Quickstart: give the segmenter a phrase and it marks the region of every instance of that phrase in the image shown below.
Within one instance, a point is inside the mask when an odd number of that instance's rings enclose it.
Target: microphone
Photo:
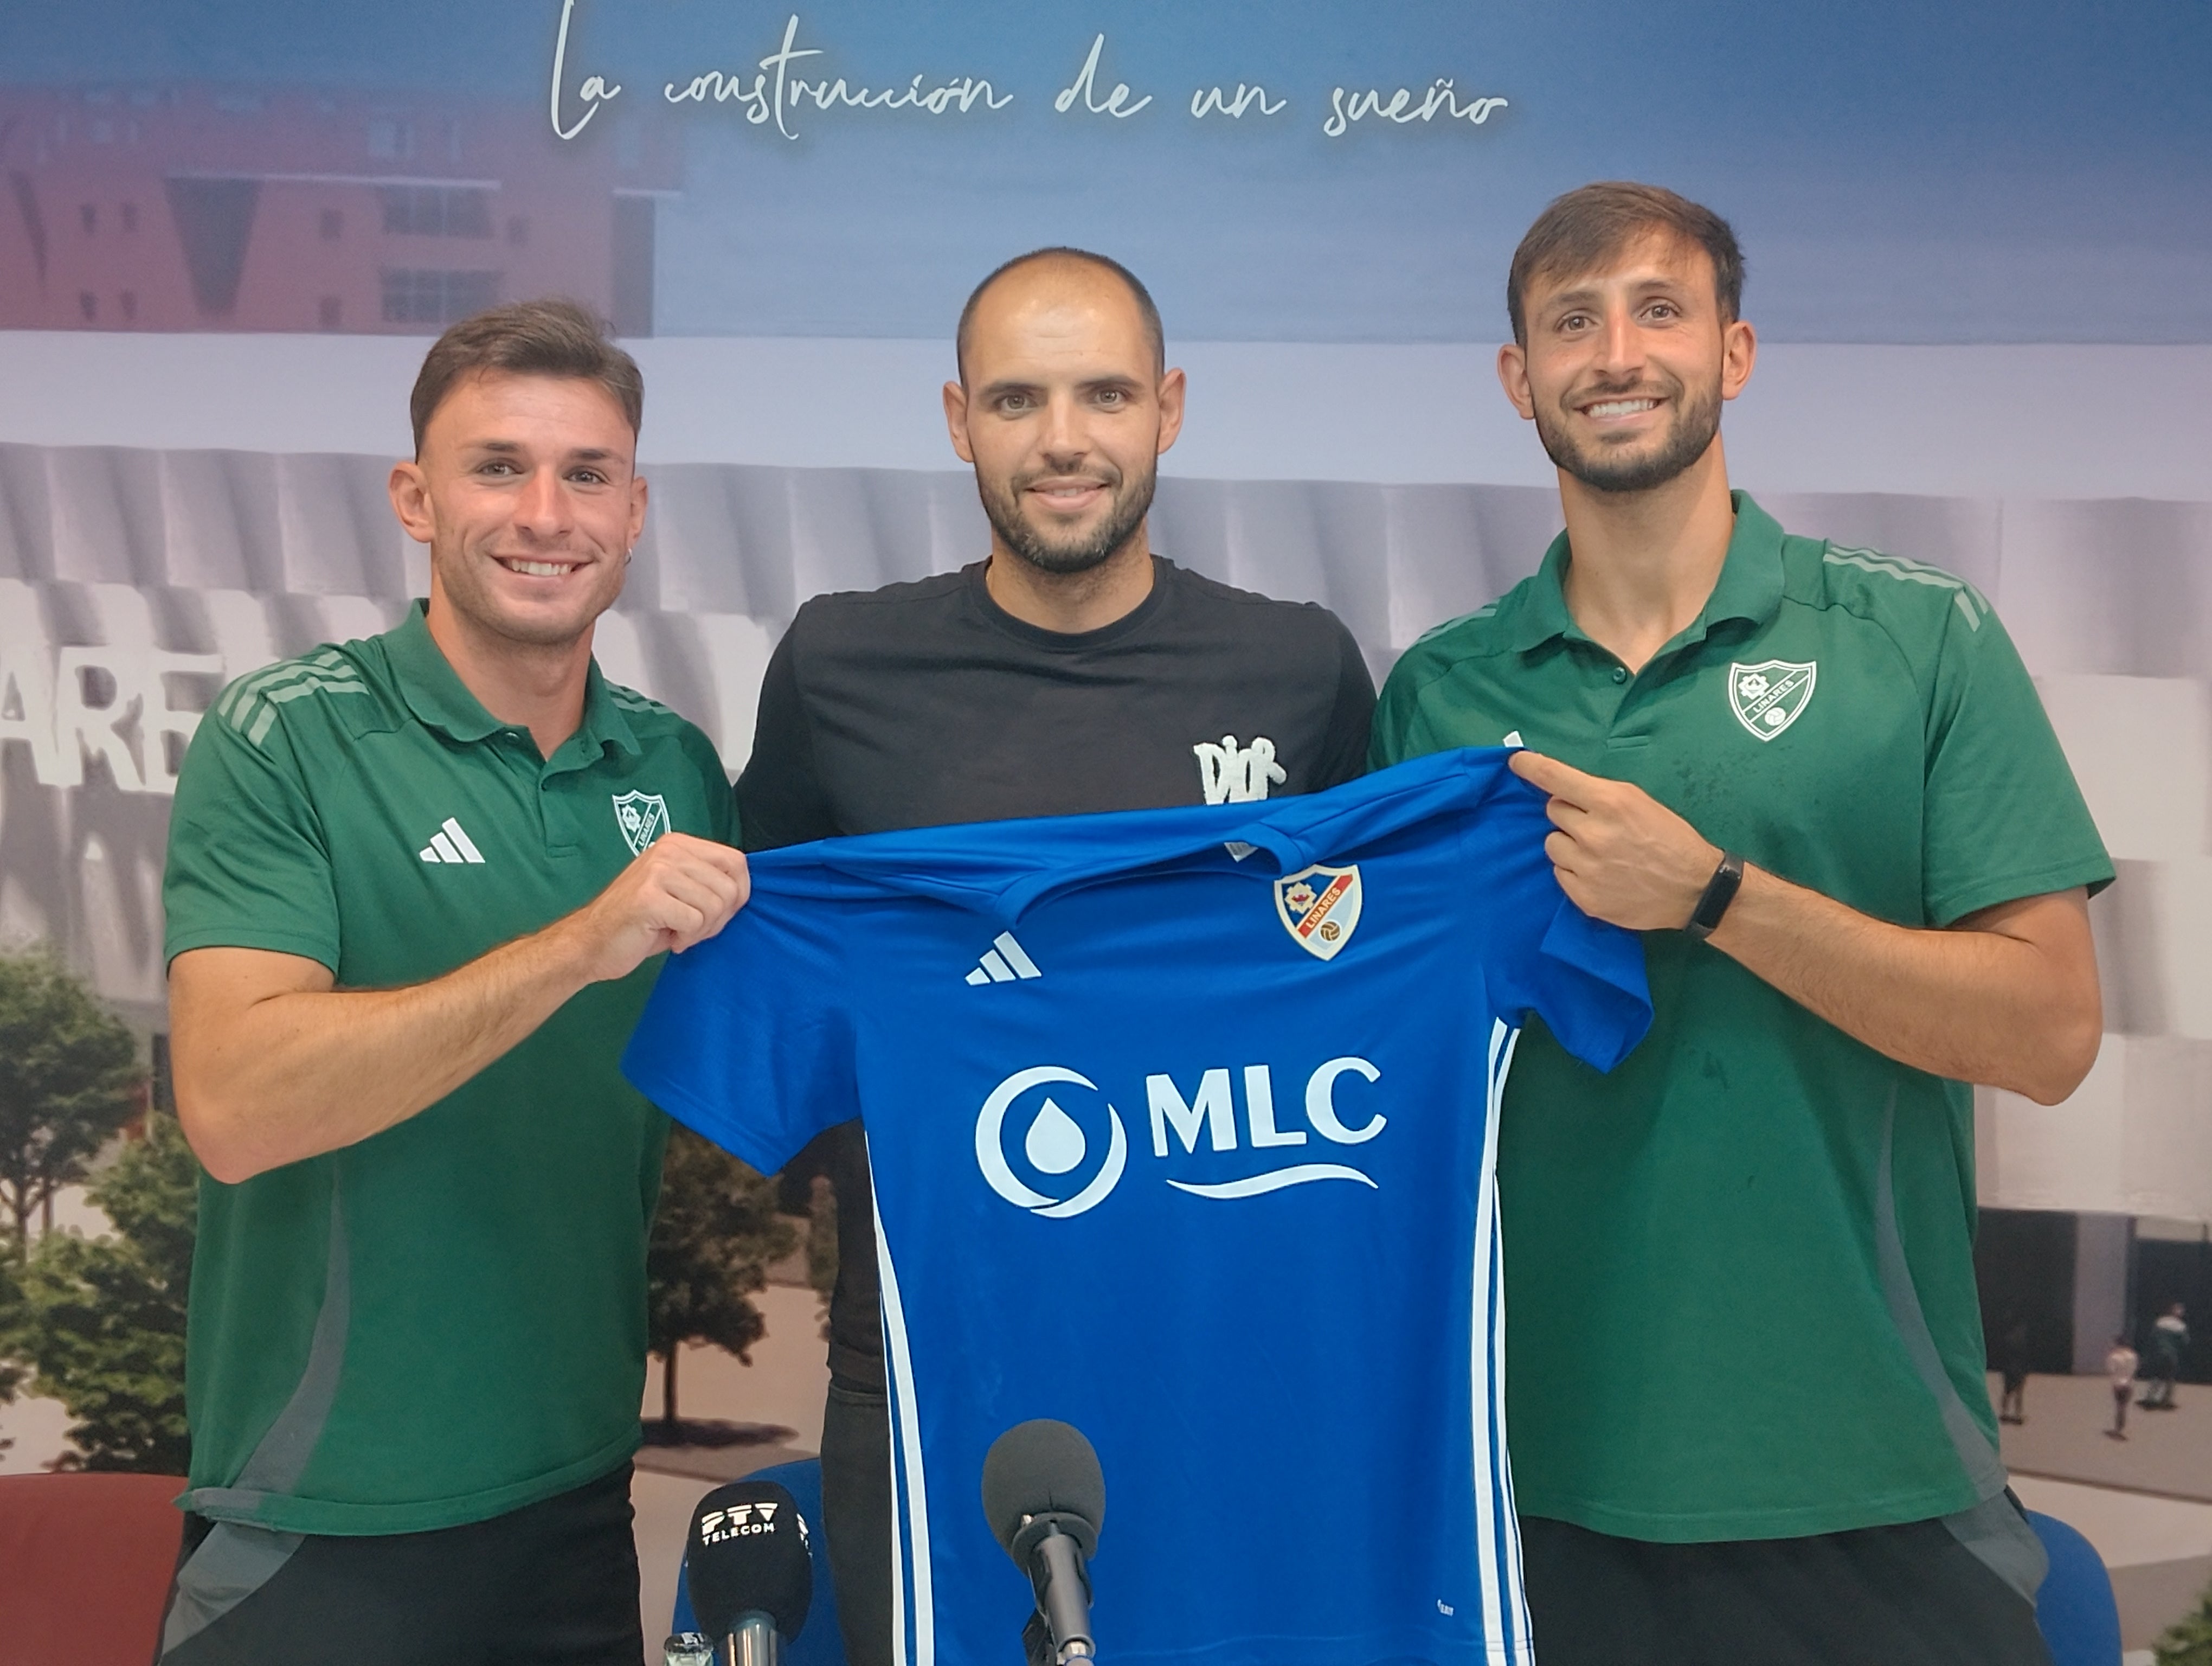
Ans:
[[[1080,1432],[1063,1421],[1035,1419],[1010,1428],[992,1444],[982,1468],[981,1491],[985,1515],[997,1540],[1032,1582],[1036,1599],[1036,1616],[1024,1639],[1031,1644],[1031,1658],[1060,1666],[1097,1657],[1090,1617],[1091,1587],[1086,1560],[1095,1554],[1105,1505],[1105,1485],[1096,1451]]]
[[[743,1481],[720,1487],[704,1496],[696,1508],[685,1552],[688,1587],[699,1625],[722,1655],[723,1666],[781,1666],[786,1648],[803,1628],[812,1596],[812,1569],[807,1529],[791,1492],[773,1481]]]

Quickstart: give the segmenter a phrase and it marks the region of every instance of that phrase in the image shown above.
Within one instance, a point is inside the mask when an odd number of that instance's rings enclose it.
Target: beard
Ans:
[[[1156,491],[1157,468],[1147,468],[1140,476],[1120,477],[1105,515],[1090,531],[1074,530],[1054,539],[1026,521],[1022,508],[1024,490],[1033,476],[1016,476],[1001,486],[978,475],[979,496],[987,517],[1004,547],[1040,572],[1060,575],[1079,574],[1094,569],[1127,545],[1147,515]]]
[[[1689,398],[1679,381],[1661,388],[1674,410],[1674,418],[1653,450],[1613,456],[1600,449],[1583,449],[1547,422],[1545,406],[1536,406],[1536,426],[1544,450],[1556,466],[1593,490],[1611,494],[1628,494],[1650,490],[1675,478],[1705,455],[1718,432],[1722,399],[1717,375],[1709,387]]]

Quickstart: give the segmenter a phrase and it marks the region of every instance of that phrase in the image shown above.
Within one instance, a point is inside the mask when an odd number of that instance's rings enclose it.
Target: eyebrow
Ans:
[[[563,461],[594,463],[618,459],[619,454],[611,447],[577,447],[565,453]],[[505,456],[520,455],[525,448],[517,441],[494,439],[472,442],[469,448],[480,453]]]
[[[1137,389],[1146,386],[1144,379],[1121,373],[1113,373],[1083,380],[1075,384],[1079,392],[1110,388]],[[980,391],[979,398],[987,400],[1016,392],[1040,392],[1043,391],[1043,383],[1010,378],[986,384]]]
[[[1595,283],[1584,283],[1542,298],[1542,310],[1547,312],[1565,307],[1589,305],[1601,295],[1601,288]],[[1668,275],[1656,275],[1637,280],[1632,287],[1635,293],[1644,294],[1662,291],[1680,293],[1688,291],[1695,287],[1692,280]]]

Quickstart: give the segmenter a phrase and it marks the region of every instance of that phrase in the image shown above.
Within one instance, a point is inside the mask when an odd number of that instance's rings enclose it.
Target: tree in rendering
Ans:
[[[21,1353],[36,1371],[35,1391],[62,1402],[74,1419],[68,1437],[85,1468],[183,1474],[189,1462],[185,1407],[185,1315],[195,1231],[199,1167],[172,1116],[153,1112],[143,1139],[133,1141],[88,1187],[88,1195],[112,1223],[114,1231],[92,1239],[69,1230],[43,1235],[24,1272],[19,1334]]]
[[[30,1222],[37,1215],[50,1227],[54,1195],[83,1178],[93,1158],[143,1107],[143,1073],[131,1033],[49,953],[0,954],[0,1209],[12,1230],[12,1252],[20,1265],[28,1255]]]
[[[765,1287],[767,1268],[794,1251],[798,1238],[793,1225],[777,1213],[775,1184],[684,1127],[672,1128],[665,1161],[660,1199],[648,1249],[648,1348],[663,1360],[662,1421],[672,1438],[678,1426],[678,1360],[683,1343],[696,1341],[720,1347],[750,1364],[748,1349],[765,1334],[765,1322],[748,1296]]]

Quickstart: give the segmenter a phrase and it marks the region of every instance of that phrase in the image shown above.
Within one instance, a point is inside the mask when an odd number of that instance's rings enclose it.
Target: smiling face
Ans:
[[[1751,327],[1722,312],[1711,256],[1691,240],[1656,229],[1626,245],[1598,271],[1538,277],[1525,297],[1528,341],[1500,350],[1500,380],[1523,416],[1533,419],[1547,453],[1560,470],[1595,491],[1621,495],[1651,490],[1677,477],[1708,455],[1718,433],[1721,404],[1740,392],[1749,375],[1754,345]]]
[[[1093,569],[1139,538],[1155,490],[1158,456],[1172,442],[1182,423],[1182,374],[1159,369],[1158,350],[1133,296],[1111,272],[1081,261],[1043,259],[1018,267],[995,282],[978,301],[972,316],[960,382],[945,387],[946,415],[957,453],[975,468],[979,494],[994,533],[994,547],[1044,573],[1066,575]]]
[[[447,610],[471,636],[535,649],[574,644],[621,593],[630,550],[643,526],[647,487],[634,471],[635,435],[615,397],[592,380],[494,372],[469,375],[453,386],[428,422],[417,459],[395,466],[391,486],[394,504],[410,534],[431,546],[431,614]]]

